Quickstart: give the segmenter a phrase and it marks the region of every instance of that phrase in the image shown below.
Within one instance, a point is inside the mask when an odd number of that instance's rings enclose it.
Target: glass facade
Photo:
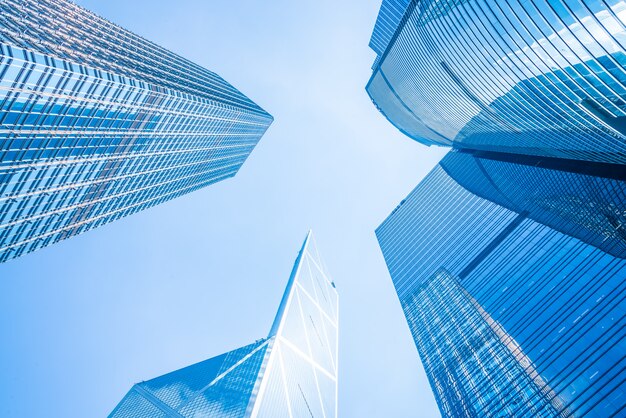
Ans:
[[[447,174],[472,193],[517,213],[521,213],[538,222],[597,247],[617,257],[626,258],[626,181],[626,166],[583,164],[577,161],[542,158],[522,158],[512,155],[480,153],[474,155],[464,152],[452,152],[440,164]],[[602,170],[603,177],[592,174]]]
[[[398,129],[419,142],[475,150],[514,153],[611,163],[626,163],[626,3],[621,0],[540,0],[536,1],[470,0],[432,0],[401,2],[388,0],[383,3],[370,45],[378,54],[367,90],[377,107]]]
[[[384,0],[381,5],[381,6],[370,42],[369,46],[379,55],[383,55],[387,47],[403,17],[406,10],[411,1],[409,0]]]
[[[269,114],[217,75],[106,20],[66,0],[4,0],[0,5],[0,261],[5,261],[235,175],[273,120]]]
[[[420,352],[436,352],[439,348],[437,341],[455,341],[454,348],[441,357],[425,357],[424,361],[434,387],[440,392],[440,407],[445,416],[456,417],[473,416],[472,410],[489,411],[482,416],[520,416],[518,409],[520,404],[529,417],[556,417],[562,408],[562,402],[546,384],[535,370],[531,361],[526,357],[506,331],[484,311],[459,283],[458,279],[443,269],[434,273],[407,302],[407,319],[412,331],[418,336],[416,340]],[[476,406],[469,404],[468,399],[472,399]],[[560,416],[568,416],[565,410]]]
[[[266,353],[268,345],[268,340],[262,340],[255,343],[153,379],[134,385],[110,416],[118,418],[181,417],[194,417],[198,416],[231,418],[244,416]]]
[[[217,417],[221,418],[252,417],[264,418],[337,417],[338,325],[338,297],[334,284],[325,273],[311,233],[309,233],[298,256],[275,319],[268,337],[247,346],[148,381],[136,384],[111,413],[110,418],[187,417]]]
[[[600,170],[595,176],[590,173],[591,164],[575,172],[548,159],[535,159],[534,163],[492,158],[453,151],[413,190],[376,231],[378,239],[413,336],[442,414],[447,417],[513,416],[520,417],[550,416],[603,417],[622,416],[626,410],[626,384],[623,377],[626,364],[626,311],[623,304],[626,293],[626,260],[618,256],[625,242],[621,233],[624,203],[624,180],[608,176]],[[610,245],[600,241],[602,235]]]

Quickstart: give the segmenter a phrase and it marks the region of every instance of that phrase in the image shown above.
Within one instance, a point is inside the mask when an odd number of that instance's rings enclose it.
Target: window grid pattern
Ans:
[[[614,163],[626,163],[626,3],[620,0],[538,0],[534,1],[470,0],[429,0],[411,2],[387,48],[380,58],[367,87],[368,93],[381,112],[404,133],[425,144],[452,145],[456,147]]]
[[[245,416],[245,412],[268,346],[268,340],[261,340],[255,343],[202,362],[135,385],[109,416],[113,418],[135,417],[134,418],[151,417],[152,408],[157,408],[169,417],[187,417],[206,416],[226,418],[237,418]],[[138,397],[143,401],[137,401]]]
[[[376,22],[369,46],[380,56],[384,53],[398,26],[407,8],[411,1],[409,0],[383,0]]]
[[[7,260],[201,188],[234,175],[272,122],[272,117],[216,75],[124,30],[69,2],[48,0],[38,1],[2,2],[0,9],[0,261]],[[143,54],[158,59],[135,62]],[[97,39],[100,44],[93,51],[89,44]]]
[[[538,376],[531,361],[521,352],[514,340],[473,301],[454,276],[444,270],[439,270],[405,301],[403,307],[419,352],[428,355],[422,355],[423,363],[435,392],[440,408],[445,411],[444,416],[463,417],[505,417],[516,416],[517,406],[521,405],[528,416],[541,417],[567,416],[566,411],[558,412],[563,409],[562,402]],[[455,344],[440,344],[444,340]]]
[[[232,106],[236,109],[243,108],[262,114],[266,114],[261,108],[216,74],[105,19],[69,1],[63,0],[3,0],[0,16],[0,38],[3,42],[48,56],[91,67],[131,79],[151,84],[156,89],[170,89],[183,95],[188,94],[197,99],[201,98],[219,103],[223,106]]]
[[[526,212],[529,218],[601,249],[617,257],[626,258],[626,210],[623,205],[626,200],[626,181],[559,170],[528,164],[517,164],[490,158],[481,158],[464,152],[450,152],[441,164],[446,173],[471,193],[518,213]]]
[[[310,232],[298,256],[276,317],[268,338],[247,346],[148,381],[136,384],[112,412],[110,418],[147,418],[157,416],[184,418],[189,417],[242,418],[246,417],[263,418],[333,418],[337,418],[338,334],[338,296],[334,285],[325,271]]]
[[[429,329],[432,316],[421,316],[415,306],[428,298],[446,306],[431,305],[429,309],[453,309],[460,301],[451,297],[440,300],[437,292],[464,294],[463,309],[475,309],[489,323],[497,324],[500,334],[514,342],[514,353],[523,355],[533,367],[524,369],[535,383],[542,382],[549,388],[548,399],[559,399],[550,403],[561,414],[578,417],[600,417],[621,416],[626,408],[626,388],[623,381],[623,373],[626,366],[626,311],[623,306],[626,295],[626,261],[532,219],[532,211],[517,213],[475,195],[458,183],[469,184],[477,171],[470,165],[459,165],[453,180],[442,167],[448,164],[450,153],[383,223],[377,230],[377,236],[392,278],[444,416],[455,416],[455,411],[480,410],[483,399],[472,395],[472,390],[493,390],[500,387],[490,381],[484,369],[474,361],[479,356],[481,365],[488,360],[480,345],[470,350],[471,357],[464,357],[456,352],[476,337],[477,329],[459,328],[452,334],[419,335]],[[544,408],[544,397],[534,397],[531,405],[521,401],[516,405],[495,402],[473,416],[506,416],[531,417]],[[462,363],[464,368],[481,386],[471,386],[463,393],[443,378],[457,372],[449,370],[442,360],[448,354],[452,364]],[[457,290],[449,284],[438,289],[431,278],[443,270],[462,286]],[[526,174],[524,170],[507,168],[509,175]],[[614,182],[600,183],[601,187],[611,188]],[[464,320],[468,315],[457,313],[457,320]],[[466,373],[455,378],[469,379]],[[495,363],[495,371],[505,363]],[[488,196],[489,190],[479,194]]]

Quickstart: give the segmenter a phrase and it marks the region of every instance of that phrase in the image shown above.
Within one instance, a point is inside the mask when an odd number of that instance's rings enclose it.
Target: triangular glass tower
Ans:
[[[270,418],[337,418],[338,328],[338,296],[334,284],[325,273],[310,231],[297,258],[275,319],[268,337],[246,346],[156,378],[134,385],[109,416],[110,418],[175,417],[209,417],[232,418],[247,417]]]

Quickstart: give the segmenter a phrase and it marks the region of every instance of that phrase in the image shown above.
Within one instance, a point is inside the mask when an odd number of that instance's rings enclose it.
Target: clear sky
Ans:
[[[172,2],[149,0],[80,0],[81,5],[220,74],[274,116],[276,120],[236,177],[36,252],[0,266],[0,417],[94,417],[107,415],[135,381],[146,380],[252,342],[268,333],[293,263],[307,230],[313,228],[320,252],[340,294],[340,417],[436,417],[438,412],[373,231],[444,154],[445,149],[427,148],[403,136],[377,112],[364,90],[375,54],[367,46],[381,0],[270,0],[179,0]]]

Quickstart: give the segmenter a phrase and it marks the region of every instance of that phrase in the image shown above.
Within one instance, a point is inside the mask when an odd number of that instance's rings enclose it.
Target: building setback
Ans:
[[[626,202],[626,178],[608,169],[592,175],[593,165],[585,165],[584,172],[567,170],[567,161],[525,157],[518,163],[511,159],[453,151],[421,182],[378,228],[376,233],[408,323],[443,417],[509,416],[522,417],[597,417],[622,416],[626,407],[626,387],[623,380],[626,363],[626,313],[624,309],[626,266],[623,250],[626,240],[623,233]]]
[[[465,149],[533,155],[620,164],[626,163],[626,3],[616,0],[509,1],[499,0],[384,0],[370,44],[377,54],[367,91],[374,103],[390,122],[408,136],[424,144],[450,146]]]
[[[193,365],[135,385],[112,412],[109,418],[195,417],[230,418],[246,417],[263,418],[337,417],[338,325],[338,296],[334,284],[325,273],[310,231],[295,263],[275,319],[268,337],[246,346]]]
[[[66,0],[5,0],[0,3],[0,261],[8,260],[235,175],[273,120],[270,115],[219,76]]]
[[[626,285],[626,120],[626,5],[623,1],[393,0],[384,0],[369,44],[377,55],[366,90],[381,113],[402,132],[420,143],[454,148],[377,229],[377,237],[442,415],[446,417],[520,417],[621,416],[625,413],[626,317],[623,307]]]

